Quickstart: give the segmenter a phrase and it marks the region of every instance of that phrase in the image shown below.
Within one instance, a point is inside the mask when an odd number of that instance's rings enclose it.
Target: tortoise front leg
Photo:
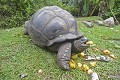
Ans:
[[[59,67],[64,70],[70,70],[69,62],[71,58],[71,48],[72,44],[69,42],[65,42],[67,43],[63,43],[60,47],[57,54],[57,62]]]

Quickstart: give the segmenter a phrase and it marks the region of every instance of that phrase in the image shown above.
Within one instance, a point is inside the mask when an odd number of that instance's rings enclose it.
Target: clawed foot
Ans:
[[[66,70],[70,70],[69,61],[60,60],[56,62],[58,62],[58,65],[61,69]]]
[[[71,58],[71,43],[67,42],[68,43],[63,43],[59,49],[58,51],[57,58],[57,62],[59,67],[64,70],[70,70],[69,62]]]

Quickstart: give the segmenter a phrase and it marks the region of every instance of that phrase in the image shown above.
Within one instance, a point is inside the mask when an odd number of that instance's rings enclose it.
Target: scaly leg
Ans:
[[[71,58],[71,48],[72,44],[69,42],[65,42],[67,43],[63,43],[60,47],[57,54],[57,62],[59,67],[64,70],[70,70],[69,62]]]

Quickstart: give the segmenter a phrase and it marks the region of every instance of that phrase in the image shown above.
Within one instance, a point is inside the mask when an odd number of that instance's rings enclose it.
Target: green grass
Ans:
[[[29,75],[23,79],[26,80],[89,80],[89,78],[86,73],[78,69],[76,69],[69,71],[64,71],[60,69],[59,68],[56,63],[56,54],[52,52],[47,51],[33,44],[31,40],[28,36],[23,35],[23,27],[19,27],[21,28],[14,28],[3,30],[1,28],[0,33],[0,80],[22,80],[18,77],[21,73],[25,73]],[[97,52],[92,51],[92,48],[99,48],[99,50],[103,50],[106,49],[110,50],[112,54],[113,54],[118,57],[117,58],[107,63],[105,62],[101,62],[97,61],[97,66],[93,68],[94,67],[90,67],[93,69],[97,72],[100,77],[101,80],[120,80],[120,48],[115,46],[120,46],[120,25],[113,27],[113,29],[108,28],[110,27],[98,26],[96,25],[92,28],[88,28],[84,26],[81,22],[81,21],[86,20],[91,20],[100,19],[97,17],[90,17],[88,18],[77,18],[78,24],[80,28],[80,31],[88,38],[94,42],[95,46],[92,46],[89,50],[90,53],[93,54],[97,55],[101,55],[101,51]],[[80,62],[88,64],[89,63],[82,60],[83,59],[78,59],[77,62]],[[38,70],[41,69],[43,70],[43,74],[38,74]],[[108,78],[109,76],[110,75],[116,76],[119,75],[119,78],[116,77]]]

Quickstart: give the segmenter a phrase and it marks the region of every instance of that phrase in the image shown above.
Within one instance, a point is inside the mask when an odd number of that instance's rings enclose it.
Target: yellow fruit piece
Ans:
[[[115,59],[116,57],[112,54],[109,55],[110,57]]]
[[[110,53],[110,51],[108,50],[104,50],[102,53],[106,55],[109,55]]]
[[[89,65],[88,67],[85,63],[84,65],[83,63],[82,70],[85,71],[89,70]]]
[[[85,43],[88,45],[93,45],[93,41],[89,41]]]
[[[87,72],[88,76],[89,75],[93,73],[93,70],[89,69]]]
[[[90,65],[94,67],[95,65],[96,67],[96,62],[89,62]]]
[[[72,59],[74,60],[78,58],[78,54],[74,54],[73,56],[72,54]]]
[[[84,51],[83,53],[82,51],[80,54],[81,57],[84,57],[85,55]]]
[[[91,50],[95,51],[99,51],[99,49],[98,48],[94,48]]]
[[[41,70],[40,68],[38,71],[39,74],[42,74],[43,72],[42,68]]]
[[[71,69],[75,69],[76,67],[76,65],[74,61],[72,59],[69,63],[69,65]]]
[[[77,63],[79,69],[81,69],[82,65],[82,63]]]

